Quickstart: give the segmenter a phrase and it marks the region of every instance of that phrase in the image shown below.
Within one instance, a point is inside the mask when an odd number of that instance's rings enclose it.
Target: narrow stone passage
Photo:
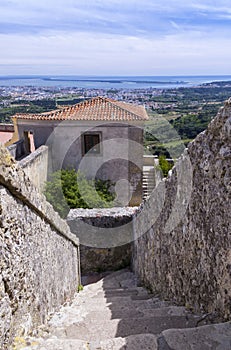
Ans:
[[[217,325],[203,325],[202,316],[192,314],[184,308],[167,301],[162,301],[142,287],[138,287],[135,275],[127,269],[109,274],[97,282],[85,286],[83,290],[77,294],[72,304],[65,306],[50,319],[48,329],[42,328],[38,332],[38,338],[26,338],[24,344],[15,344],[14,349],[36,350],[144,350],[223,350],[231,350],[231,322]],[[196,327],[199,323],[201,327]]]

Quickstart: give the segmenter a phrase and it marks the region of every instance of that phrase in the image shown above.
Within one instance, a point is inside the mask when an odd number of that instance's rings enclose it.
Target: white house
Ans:
[[[129,205],[135,205],[140,204],[142,197],[142,176],[143,154],[143,124],[148,118],[147,114],[144,107],[113,100],[106,98],[97,97],[77,104],[72,106],[41,114],[18,114],[13,117],[16,132],[18,133],[18,138],[24,140],[25,154],[31,153],[32,148],[36,149],[42,145],[49,145],[49,172],[64,168],[71,168],[80,169],[85,173],[88,178],[96,178],[107,179],[119,184],[128,185],[120,188],[129,188],[130,198]]]

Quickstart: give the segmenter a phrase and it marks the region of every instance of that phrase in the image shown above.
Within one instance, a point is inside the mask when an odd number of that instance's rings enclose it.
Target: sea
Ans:
[[[39,87],[72,88],[95,89],[145,89],[151,88],[164,89],[168,89],[180,87],[191,87],[200,85],[205,83],[225,81],[231,81],[231,75],[221,75],[175,76],[69,76],[45,76],[31,75],[29,76],[0,76],[0,87],[10,87],[17,86],[24,87],[28,86]]]

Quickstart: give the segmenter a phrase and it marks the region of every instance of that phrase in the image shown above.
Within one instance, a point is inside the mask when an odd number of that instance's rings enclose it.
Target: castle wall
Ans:
[[[68,226],[46,201],[44,196],[40,195],[25,173],[11,157],[9,153],[0,145],[0,349],[8,349],[13,340],[17,336],[28,334],[35,327],[46,322],[47,316],[56,310],[65,302],[71,299],[76,291],[80,282],[79,267],[79,245],[78,238],[71,234]]]
[[[144,284],[163,297],[175,301],[195,310],[202,310],[220,315],[224,319],[231,319],[231,182],[231,99],[210,124],[207,130],[199,135],[190,145],[167,178],[161,181],[141,210],[133,220],[134,228],[133,265],[134,270]]]
[[[36,187],[38,188],[40,193],[43,191],[45,182],[47,181],[48,165],[48,147],[46,146],[41,146],[36,150],[20,161],[19,160],[19,164],[31,180]]]
[[[132,223],[132,216],[137,208],[132,207],[122,208],[117,207],[104,209],[99,208],[91,209],[71,209],[67,218],[67,222],[72,232],[77,235],[80,241],[80,250],[81,272],[84,275],[90,272],[98,272],[114,270],[130,266],[131,262]]]

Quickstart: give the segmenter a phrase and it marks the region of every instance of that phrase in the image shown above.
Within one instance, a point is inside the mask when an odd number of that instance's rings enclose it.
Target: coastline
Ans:
[[[222,76],[224,75],[199,76],[146,76],[119,76],[115,77],[109,76],[56,76],[42,76],[0,76],[0,87],[22,86],[49,87],[73,87],[87,89],[149,89],[168,89],[180,87],[192,87],[215,82],[222,82],[231,81],[231,75]]]

